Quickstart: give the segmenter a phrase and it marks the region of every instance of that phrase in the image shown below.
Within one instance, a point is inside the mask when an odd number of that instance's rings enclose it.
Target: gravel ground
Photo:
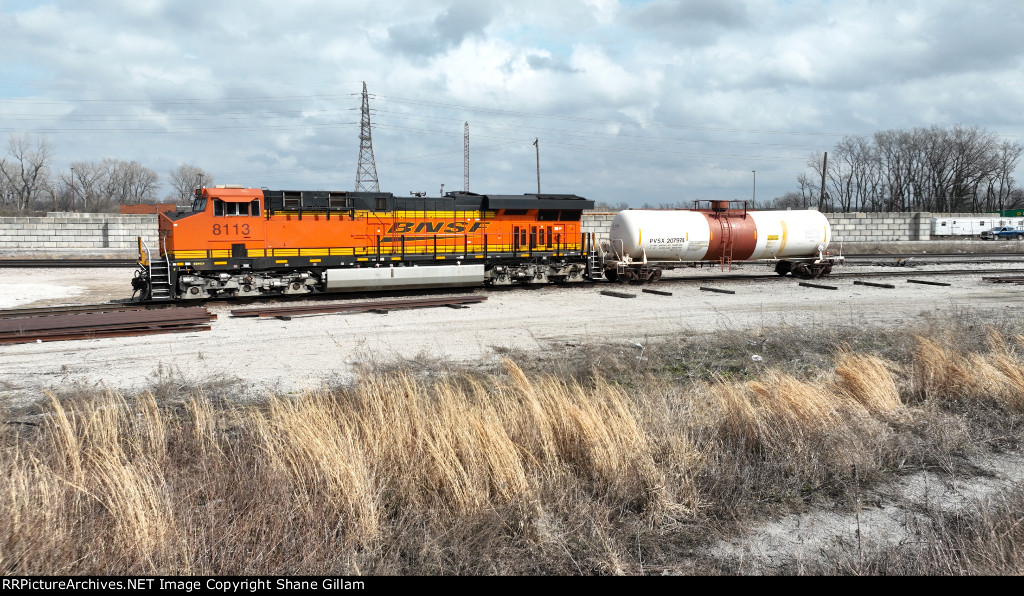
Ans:
[[[779,326],[816,328],[831,325],[890,325],[915,320],[928,313],[979,309],[991,316],[1015,315],[1024,296],[1024,286],[981,281],[982,275],[968,273],[939,277],[948,287],[906,283],[917,271],[941,269],[937,266],[910,268],[844,266],[835,272],[889,270],[907,274],[893,279],[874,280],[895,284],[894,290],[857,285],[850,280],[833,279],[816,282],[838,287],[834,290],[801,287],[798,279],[723,280],[718,266],[669,272],[657,289],[674,293],[671,297],[645,293],[637,286],[607,283],[476,291],[488,300],[464,309],[434,308],[388,312],[302,316],[287,320],[231,317],[231,306],[209,305],[216,317],[211,331],[26,344],[0,345],[0,405],[19,407],[42,396],[41,389],[66,387],[70,383],[99,386],[126,392],[141,389],[165,374],[188,384],[218,381],[245,386],[249,392],[289,392],[351,378],[359,364],[388,363],[425,356],[468,362],[493,363],[509,350],[568,352],[583,344],[634,345],[670,336],[706,334],[717,330],[766,329]],[[130,298],[131,269],[3,270],[0,297],[1,308],[105,302]],[[762,266],[744,265],[732,273],[755,275],[768,271]],[[628,300],[599,293],[609,289],[636,295]],[[673,281],[680,276],[705,276],[707,281]],[[701,286],[733,290],[735,295],[701,290]]]
[[[319,315],[282,319],[232,318],[229,306],[208,306],[217,316],[211,331],[120,338],[0,345],[0,407],[23,407],[44,396],[42,391],[78,385],[131,392],[165,379],[182,385],[218,382],[239,386],[241,398],[286,393],[353,378],[360,364],[386,363],[425,356],[489,365],[510,349],[566,354],[584,345],[604,344],[628,348],[660,338],[750,329],[767,333],[779,326],[814,329],[834,325],[888,326],[912,322],[932,313],[975,311],[990,317],[1018,316],[1024,286],[983,281],[981,273],[964,272],[936,278],[918,274],[945,267],[931,265],[918,268],[844,266],[835,273],[896,271],[899,277],[870,280],[894,284],[893,289],[854,285],[850,278],[815,281],[839,288],[832,290],[804,287],[791,278],[724,280],[718,267],[672,271],[655,288],[673,293],[669,297],[641,292],[641,287],[618,284],[586,284],[506,290],[474,290],[488,300],[464,309],[437,308],[373,313]],[[724,560],[743,561],[742,573],[773,574],[813,561],[836,545],[865,544],[866,549],[907,540],[908,520],[937,499],[943,508],[953,510],[1024,481],[1024,459],[1018,454],[1005,454],[977,464],[990,473],[969,483],[925,473],[909,475],[895,485],[878,489],[861,512],[811,511],[751,527],[745,535],[720,542],[709,553]],[[131,269],[0,270],[0,308],[104,302],[129,298]],[[732,272],[753,275],[767,273],[765,267],[745,265]],[[917,278],[946,282],[951,286],[918,285],[905,281]],[[636,295],[629,299],[601,295],[603,289]],[[733,295],[700,290],[700,286],[735,291]],[[698,282],[673,279],[698,275],[706,278]],[[1005,265],[1008,275],[1017,265]]]

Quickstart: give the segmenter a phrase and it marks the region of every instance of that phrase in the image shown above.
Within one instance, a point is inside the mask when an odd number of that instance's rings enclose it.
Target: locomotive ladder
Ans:
[[[601,279],[603,275],[603,259],[596,248],[596,244],[594,240],[594,233],[584,234],[584,240],[587,245],[587,255],[586,259],[587,265],[587,277],[592,280]]]
[[[169,265],[168,261],[159,258],[150,262],[150,300],[171,300],[173,297],[171,291]]]
[[[720,259],[721,270],[725,271],[726,269],[731,270],[731,266],[733,253],[734,236],[733,229],[730,218],[723,213],[720,218],[722,234],[721,238],[722,248]]]

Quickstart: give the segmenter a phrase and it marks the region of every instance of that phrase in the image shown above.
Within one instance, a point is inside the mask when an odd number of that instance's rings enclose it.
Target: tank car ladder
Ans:
[[[720,214],[719,219],[721,224],[722,238],[722,250],[720,258],[721,271],[731,270],[731,266],[733,253],[734,237],[732,224],[727,214]]]

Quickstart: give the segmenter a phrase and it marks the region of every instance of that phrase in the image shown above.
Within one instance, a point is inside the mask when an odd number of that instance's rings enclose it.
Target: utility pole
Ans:
[[[75,193],[74,178],[74,168],[72,165],[71,170],[71,182],[72,204],[72,210],[74,210],[77,197]]]
[[[753,181],[752,200],[752,204],[751,208],[754,209],[756,208],[756,170],[752,170],[753,174]]]
[[[820,192],[819,199],[818,210],[822,211],[824,207],[825,191],[825,183],[827,167],[827,152],[824,152],[823,166],[822,171]]]
[[[360,143],[359,158],[357,168],[355,191],[366,191],[379,192],[379,186],[373,153],[367,87],[364,80],[362,92]]]
[[[469,129],[468,122],[466,120],[464,130],[464,191],[468,193],[469,191]]]
[[[539,164],[539,139],[535,137],[535,141],[533,144],[536,148],[536,161],[537,183],[537,194],[541,193],[540,175]]]

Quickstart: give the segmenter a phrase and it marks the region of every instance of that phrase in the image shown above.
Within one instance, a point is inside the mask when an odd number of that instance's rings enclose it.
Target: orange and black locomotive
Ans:
[[[293,294],[547,282],[579,281],[602,273],[591,239],[582,232],[582,211],[593,208],[594,202],[575,195],[536,194],[516,195],[483,195],[465,192],[451,192],[442,197],[399,197],[390,193],[330,191],[287,191],[220,186],[196,189],[191,210],[159,214],[159,247],[149,248],[140,240],[140,266],[132,285],[141,300],[177,300]]]

